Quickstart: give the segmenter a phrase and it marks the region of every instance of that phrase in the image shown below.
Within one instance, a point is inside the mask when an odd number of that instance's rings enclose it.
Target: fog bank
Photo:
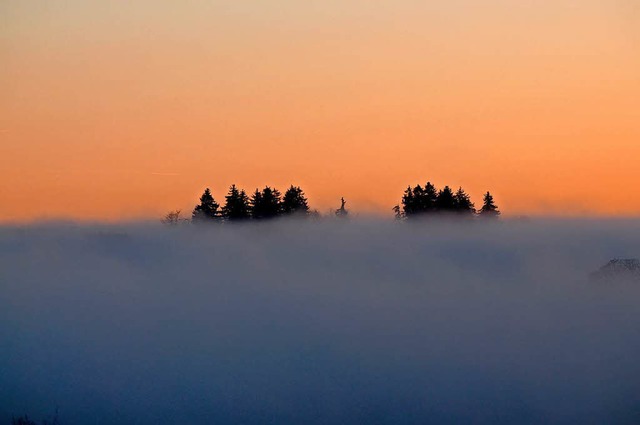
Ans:
[[[162,227],[154,224],[93,225],[41,224],[0,229],[0,424],[25,413],[38,421],[59,408],[61,424],[187,424],[318,424],[341,423],[392,424],[456,423],[638,423],[640,419],[640,285],[588,282],[587,275],[614,257],[640,257],[640,220],[543,220],[488,223],[403,223],[363,219],[350,221],[280,222],[243,225]]]

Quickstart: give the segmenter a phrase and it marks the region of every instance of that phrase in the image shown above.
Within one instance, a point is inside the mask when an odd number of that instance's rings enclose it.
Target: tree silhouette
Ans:
[[[402,205],[402,215],[398,210],[396,217],[400,216],[410,218],[408,217],[429,213],[433,213],[437,208],[437,200],[438,196],[436,188],[431,182],[427,182],[424,188],[420,185],[418,185],[413,188],[410,186],[404,191],[401,203]]]
[[[426,212],[431,212],[435,211],[438,195],[437,189],[431,182],[427,182],[423,191],[423,198],[421,204]]]
[[[436,207],[439,212],[451,212],[455,210],[455,202],[454,195],[452,191],[449,186],[445,186],[443,189],[438,192],[436,203]]]
[[[307,215],[309,210],[308,203],[303,191],[300,187],[296,187],[292,185],[285,193],[282,199],[281,206],[282,213],[288,215],[296,214],[297,215]]]
[[[400,206],[401,205],[395,205],[392,209],[394,212],[394,216],[396,220],[401,220],[404,218],[404,214]]]
[[[419,184],[412,189],[413,211],[414,214],[419,214],[424,213],[425,209],[426,209],[424,191],[422,187]]]
[[[249,200],[244,190],[240,190],[233,184],[230,188],[228,193],[225,197],[226,202],[222,210],[222,216],[226,219],[232,221],[244,220],[250,218],[249,207]]]
[[[263,194],[264,211],[265,217],[269,218],[278,216],[281,212],[281,194],[279,190],[266,186],[263,190],[262,194]]]
[[[257,187],[255,191],[249,201],[249,210],[250,214],[253,219],[260,219],[264,217],[263,212],[263,200],[262,193]]]
[[[335,211],[335,215],[340,218],[346,218],[348,215],[348,210],[345,209],[345,206],[346,202],[342,196],[341,201],[341,207]]]
[[[162,223],[166,225],[172,226],[176,226],[182,221],[187,221],[181,217],[181,210],[174,210],[165,214],[165,215],[161,220]]]
[[[250,203],[250,212],[253,219],[261,219],[277,217],[280,213],[281,194],[277,189],[267,186],[260,192],[257,188],[252,196]]]
[[[456,212],[462,215],[467,215],[472,216],[475,212],[475,205],[471,200],[469,195],[464,191],[461,186],[457,191],[454,196],[454,207]]]
[[[483,198],[483,205],[479,212],[479,216],[485,218],[496,218],[501,214],[494,202],[493,197],[488,190]]]
[[[414,214],[418,211],[417,204],[414,194],[415,190],[412,190],[411,186],[408,186],[403,195],[401,203],[402,203],[402,210],[405,217],[408,217]]]
[[[218,213],[219,204],[217,204],[212,195],[209,188],[206,188],[203,194],[200,198],[200,204],[195,207],[193,211],[192,217],[194,222],[198,223],[209,222],[213,222],[219,218],[219,211]]]

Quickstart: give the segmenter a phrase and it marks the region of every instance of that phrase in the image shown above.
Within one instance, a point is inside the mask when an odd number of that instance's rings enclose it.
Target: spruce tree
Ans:
[[[216,221],[219,217],[219,213],[218,211],[219,205],[214,199],[211,193],[209,188],[206,188],[203,194],[200,198],[200,204],[195,207],[192,214],[192,218],[195,223],[199,223],[210,222]]]
[[[425,212],[426,208],[424,193],[423,188],[419,184],[412,189],[414,206],[414,214],[421,214]]]
[[[436,188],[431,182],[427,182],[423,191],[423,202],[426,212],[434,212],[436,208],[436,204],[438,196],[438,193]]]
[[[280,208],[281,196],[279,191],[266,186],[261,192],[257,188],[250,201],[250,208],[251,216],[255,219],[259,219],[272,218],[278,216],[280,212]]]
[[[410,186],[408,186],[403,195],[401,203],[402,203],[402,209],[404,217],[408,217],[416,212],[416,204],[414,194],[414,192]]]
[[[249,202],[250,207],[249,208],[250,214],[253,219],[259,219],[264,218],[263,207],[263,200],[262,193],[257,187]]]
[[[444,213],[451,212],[455,210],[455,204],[454,195],[452,191],[449,186],[445,186],[443,189],[438,192],[436,203],[436,207],[439,212]]]
[[[471,200],[469,195],[464,191],[461,186],[457,191],[454,196],[454,206],[456,212],[462,215],[471,215],[475,213],[475,205]]]
[[[281,204],[281,210],[283,214],[290,215],[294,214],[299,215],[307,215],[309,210],[308,203],[303,191],[300,187],[296,187],[291,185],[289,189],[285,192]]]
[[[263,214],[265,218],[270,218],[277,217],[281,212],[281,194],[277,189],[266,186],[262,192]]]
[[[437,204],[438,193],[435,187],[431,182],[427,182],[424,188],[420,185],[414,187],[408,186],[403,195],[401,203],[402,207],[402,216],[407,217],[420,214],[431,213],[435,211],[437,207],[436,202]]]
[[[222,210],[222,214],[224,218],[231,221],[244,220],[250,218],[249,207],[249,200],[244,190],[238,190],[234,183],[230,188],[228,193],[225,197],[226,202]]]
[[[487,191],[483,199],[483,205],[479,212],[479,216],[485,218],[496,218],[501,214],[494,202],[493,196]]]

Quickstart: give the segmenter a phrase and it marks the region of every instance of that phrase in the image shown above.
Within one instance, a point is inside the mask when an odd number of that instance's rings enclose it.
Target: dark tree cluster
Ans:
[[[461,186],[455,193],[448,185],[438,191],[431,182],[427,182],[425,186],[418,185],[413,188],[410,186],[404,191],[400,205],[396,205],[393,209],[397,219],[413,218],[420,217],[442,215],[453,215],[461,217],[468,217],[479,216],[485,218],[496,218],[501,214],[494,202],[492,195],[488,191],[484,196],[483,206],[477,211],[469,195],[468,195]]]
[[[282,194],[278,189],[267,186],[261,190],[257,188],[250,196],[234,184],[230,186],[228,193],[224,198],[224,205],[220,205],[214,198],[209,188],[205,189],[192,213],[191,222],[198,224],[228,221],[265,220],[286,216],[319,217],[318,211],[310,211],[307,198],[300,187],[292,185]],[[467,217],[496,218],[501,214],[490,192],[485,193],[482,207],[477,209],[469,196],[461,186],[454,192],[448,185],[438,190],[430,181],[424,187],[418,184],[414,187],[408,186],[402,196],[401,203],[394,207],[395,217],[400,220],[422,217],[450,216]],[[174,226],[190,220],[182,217],[179,209],[166,214],[161,220],[164,224]],[[349,216],[349,211],[345,208],[346,200],[341,197],[341,207],[332,211],[337,218],[344,219]]]
[[[263,190],[256,189],[250,198],[243,189],[238,189],[234,183],[229,189],[222,208],[214,199],[208,187],[200,198],[200,202],[193,210],[192,219],[194,223],[208,223],[220,221],[243,221],[251,219],[261,220],[284,216],[306,216],[310,214],[307,199],[302,189],[292,185],[282,196],[279,190],[266,186]]]

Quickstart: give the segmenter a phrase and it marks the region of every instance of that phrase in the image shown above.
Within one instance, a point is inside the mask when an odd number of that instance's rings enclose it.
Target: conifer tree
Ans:
[[[252,196],[250,203],[250,208],[251,216],[255,219],[273,218],[279,215],[280,209],[281,196],[279,191],[266,186],[261,193],[257,188]]]
[[[228,193],[225,197],[226,202],[222,210],[222,214],[224,218],[231,221],[250,219],[249,206],[249,200],[244,190],[238,190],[234,183],[230,188]]]
[[[263,208],[263,200],[262,193],[257,187],[251,198],[249,202],[249,209],[251,218],[256,219],[260,219],[264,217]]]
[[[200,198],[200,204],[195,207],[192,214],[192,218],[194,222],[198,223],[209,222],[213,222],[219,218],[219,213],[218,211],[219,205],[214,199],[211,193],[209,188],[206,188],[203,194]]]
[[[419,184],[412,189],[413,197],[413,214],[420,214],[425,212],[426,208],[424,193],[423,188]]]
[[[434,185],[428,181],[423,189],[419,184],[414,190],[414,196],[416,199],[417,208],[420,213],[431,213],[435,212],[437,208],[437,204],[438,192]]]
[[[464,191],[461,186],[457,191],[454,196],[454,206],[456,212],[462,215],[471,215],[475,213],[475,205],[471,200],[469,195]]]
[[[427,182],[424,188],[420,185],[414,187],[408,186],[403,195],[402,202],[402,216],[406,217],[410,217],[415,215],[434,212],[437,207],[436,203],[437,203],[438,194],[436,188],[431,182]]]
[[[501,214],[494,202],[493,196],[487,191],[483,199],[483,205],[479,212],[479,216],[485,218],[496,218]]]
[[[296,187],[292,185],[285,193],[282,199],[281,206],[281,210],[283,214],[289,215],[296,214],[303,215],[307,215],[309,210],[308,203],[303,191],[300,187]]]
[[[402,210],[405,217],[409,217],[416,212],[416,205],[414,194],[414,192],[410,186],[408,186],[403,195],[401,203],[402,203]]]
[[[445,186],[443,189],[438,192],[436,203],[436,207],[439,212],[451,212],[455,210],[455,204],[454,195],[452,191],[449,186]]]
[[[436,187],[430,182],[427,182],[423,191],[423,202],[426,212],[434,212],[436,208],[436,205],[438,194]]]
[[[277,217],[281,212],[281,193],[277,189],[266,186],[262,192],[263,212],[264,218],[270,218]]]

